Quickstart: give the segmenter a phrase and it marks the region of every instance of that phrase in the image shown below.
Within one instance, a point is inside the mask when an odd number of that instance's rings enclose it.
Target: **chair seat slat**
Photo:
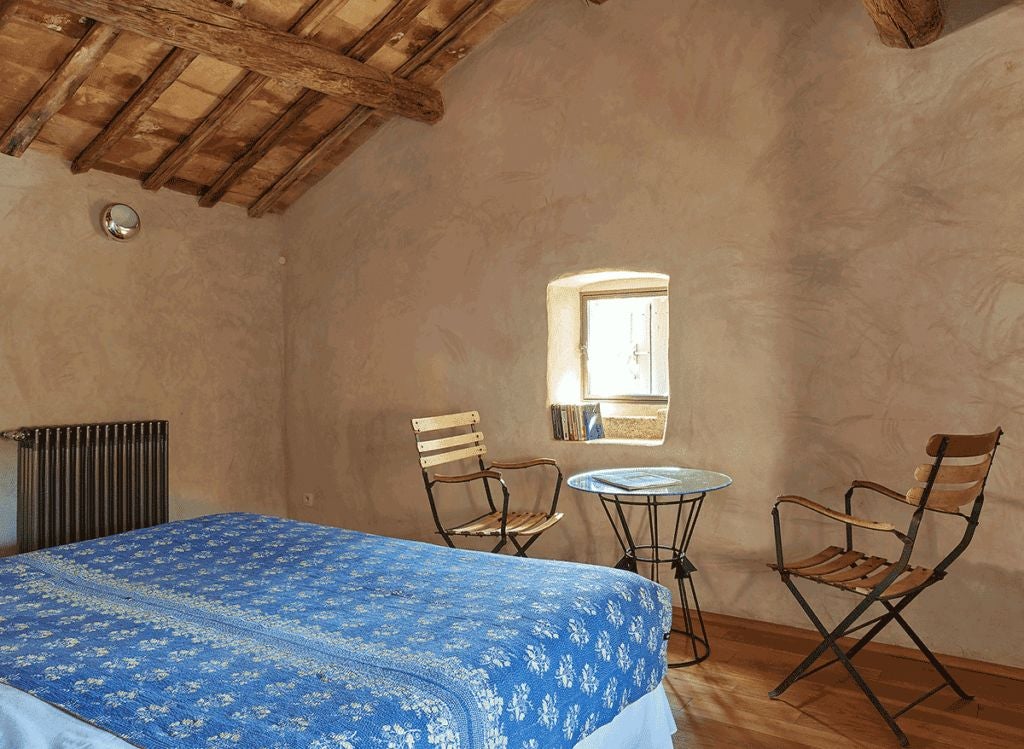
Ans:
[[[546,514],[541,512],[509,512],[506,524],[506,534],[529,535],[537,534],[553,526],[562,519],[564,513],[556,513],[550,517]],[[494,512],[486,515],[476,520],[447,530],[450,535],[496,536],[501,534],[501,512]]]
[[[564,515],[564,513],[556,512],[551,517],[544,516],[546,519],[539,523],[535,524],[530,527],[518,532],[522,535],[535,535],[544,531],[558,523]]]
[[[848,551],[822,564],[811,567],[802,568],[800,571],[801,575],[812,576],[816,577],[848,568],[865,557],[858,551]]]
[[[842,586],[860,592],[868,592],[884,580],[887,575],[892,571],[893,563],[886,561],[878,569],[875,573],[869,576],[852,582]]]
[[[868,557],[855,550],[845,552],[837,546],[830,546],[807,560],[803,560],[792,565],[786,564],[785,571],[798,577],[865,595],[882,582],[892,570],[893,563],[880,557]],[[880,596],[885,599],[897,597],[928,582],[934,575],[934,571],[927,568],[908,567],[904,574],[897,578]],[[814,564],[806,564],[810,560],[823,560]],[[771,568],[778,569],[776,564],[769,564]]]
[[[887,599],[902,596],[911,590],[924,584],[930,580],[934,574],[933,570],[926,568],[915,568],[890,585],[883,593],[882,598]]]
[[[462,535],[484,534],[495,529],[500,530],[501,513],[490,513],[478,519],[449,530],[450,533]]]
[[[887,562],[885,559],[880,557],[866,557],[860,563],[851,569],[837,571],[820,576],[823,582],[836,583],[848,582],[858,580],[868,576],[881,565]]]
[[[808,558],[794,562],[787,562],[784,566],[789,570],[796,570],[814,566],[824,563],[842,553],[842,548],[835,546],[830,546],[822,551]],[[768,565],[776,569],[778,565]]]
[[[881,597],[887,599],[901,595],[901,591],[905,591],[918,586],[927,580],[933,573],[932,569],[908,567],[904,574],[893,582],[882,592]],[[870,593],[873,588],[880,584],[891,571],[893,565],[888,563],[874,575],[844,586],[857,592],[866,595]]]

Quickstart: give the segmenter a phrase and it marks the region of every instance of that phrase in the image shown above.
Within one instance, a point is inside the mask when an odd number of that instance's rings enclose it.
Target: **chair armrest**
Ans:
[[[555,460],[550,458],[535,458],[522,461],[512,462],[508,462],[492,461],[491,468],[514,470],[521,469],[530,468],[538,466],[553,466],[556,472],[551,506],[547,516],[551,517],[556,513],[560,491],[563,480],[563,473]]]
[[[502,477],[499,472],[491,470],[485,470],[468,474],[451,476],[445,475],[435,475],[432,481],[440,483],[461,483],[481,479],[493,479],[501,481]]]
[[[776,504],[793,503],[835,520],[865,529],[893,533],[897,535],[902,535],[891,523],[878,522],[862,519],[848,514],[833,510],[809,499],[793,495],[786,495],[778,498]]]
[[[867,489],[891,498],[906,502],[906,496],[896,491],[874,482],[863,480],[854,480],[851,485],[851,489],[860,488]]]
[[[536,458],[518,462],[504,462],[494,461],[490,464],[492,468],[513,470],[529,468],[537,466],[549,465],[558,468],[557,463],[554,459],[546,458]]]

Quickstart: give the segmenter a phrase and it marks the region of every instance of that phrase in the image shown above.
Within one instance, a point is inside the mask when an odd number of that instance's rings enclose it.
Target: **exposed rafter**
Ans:
[[[200,195],[203,190],[203,186],[189,180],[179,178],[175,177],[167,185],[168,188],[185,195],[196,196]],[[102,167],[102,171],[130,179],[134,181],[141,181],[145,175],[142,172],[136,169],[115,164],[104,163]]]
[[[310,174],[318,164],[340,148],[375,112],[366,107],[357,107],[336,127],[321,139],[249,207],[250,216],[261,217],[273,208],[291,187]],[[464,11],[426,45],[395,71],[396,75],[410,76],[427,63],[483,18],[497,0],[474,0]]]
[[[155,190],[161,188],[211,136],[269,82],[267,78],[256,73],[248,72],[184,141],[168,155],[146,179],[142,184],[146,189]],[[299,37],[312,37],[333,14],[350,0],[317,0],[288,31]]]
[[[190,50],[174,49],[164,59],[158,67],[128,101],[114,118],[78,156],[74,161],[71,168],[74,173],[83,173],[92,169],[119,140],[132,132],[139,120],[195,59],[198,55]]]
[[[435,122],[444,114],[441,94],[433,88],[406,81],[334,52],[310,40],[249,20],[233,9],[201,0],[136,0],[129,4],[111,0],[50,0],[52,4],[128,31],[178,47],[200,53],[264,76],[281,80],[357,103],[424,122]]]
[[[292,104],[282,117],[270,126],[241,158],[237,160],[221,175],[201,198],[199,204],[205,207],[213,207],[239,178],[256,164],[280,142],[288,136],[294,126],[315,106],[321,103],[325,97],[318,92],[307,91]],[[403,33],[430,0],[399,0],[381,19],[346,50],[345,54],[361,61],[367,60],[397,34]]]
[[[915,48],[924,46],[936,40],[941,35],[944,25],[944,10],[940,0],[863,0],[864,5],[872,19],[884,44],[891,47],[904,48]]]
[[[45,124],[74,94],[112,46],[118,35],[118,30],[102,23],[94,23],[80,40],[74,49],[14,121],[0,137],[0,152],[19,158],[31,144]]]
[[[106,0],[0,0],[0,135],[0,149],[19,154],[29,147],[53,153],[70,162],[73,173],[97,169],[198,197],[202,206],[226,202],[247,207],[254,216],[283,209],[369,138],[388,118],[411,115],[423,121],[440,115],[442,106],[435,83],[473,48],[535,0],[247,0],[139,0],[129,3]]]
[[[249,215],[254,218],[261,217],[271,210],[284,195],[290,187],[310,173],[322,159],[339,147],[361,126],[374,114],[374,110],[366,107],[357,107],[335,128],[323,138],[309,151],[305,154],[254,203],[249,208]]]
[[[107,125],[74,160],[71,167],[73,173],[79,174],[91,170],[118,141],[131,134],[139,121],[160,97],[180,76],[199,55],[194,51],[174,48],[162,61],[149,77],[134,93],[125,105]],[[231,5],[233,0],[215,0],[222,4]]]

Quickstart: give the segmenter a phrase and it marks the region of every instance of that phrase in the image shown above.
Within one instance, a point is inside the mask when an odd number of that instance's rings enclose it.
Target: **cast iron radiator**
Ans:
[[[20,428],[1,435],[18,443],[17,531],[19,553],[99,537],[168,522],[168,421],[140,421],[114,423]]]

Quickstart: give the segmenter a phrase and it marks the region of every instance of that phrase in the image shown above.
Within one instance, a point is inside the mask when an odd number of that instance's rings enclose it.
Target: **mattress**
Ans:
[[[665,670],[666,636],[672,619],[669,591],[632,573],[584,565],[481,554],[256,515],[228,514],[190,520],[0,560],[0,682],[53,706],[65,714],[140,747],[333,747],[421,747],[501,749],[608,749],[629,744],[585,743],[629,722],[631,712],[661,725],[659,743],[672,731],[661,683]]]

